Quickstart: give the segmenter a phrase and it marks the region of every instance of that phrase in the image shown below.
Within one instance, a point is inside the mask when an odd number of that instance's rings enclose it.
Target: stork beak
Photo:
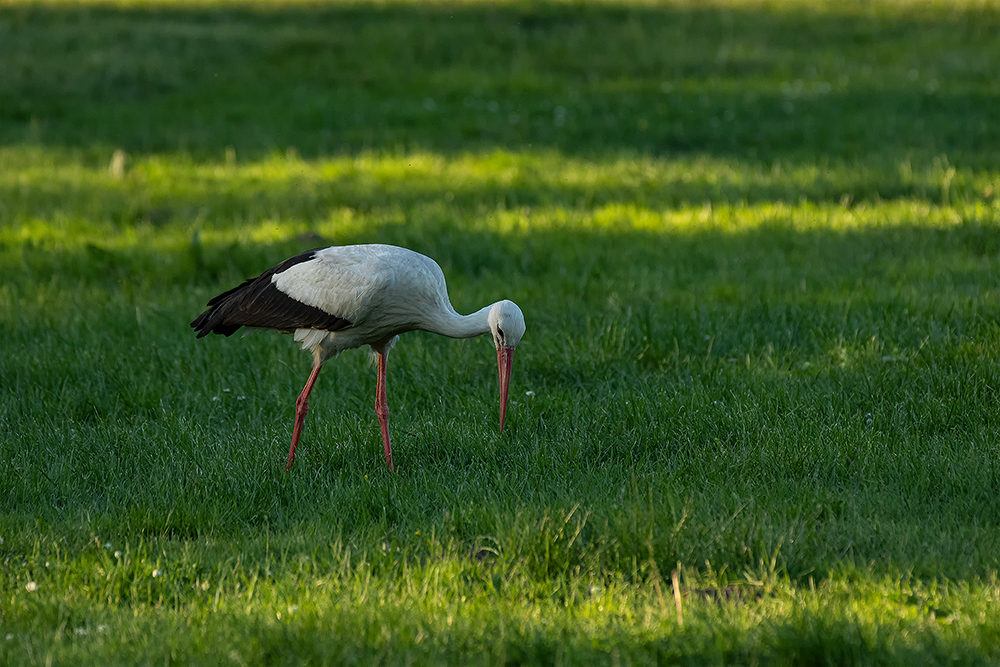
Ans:
[[[509,390],[509,386],[512,364],[515,348],[510,348],[500,347],[497,351],[500,393],[500,431],[502,432],[504,425]]]

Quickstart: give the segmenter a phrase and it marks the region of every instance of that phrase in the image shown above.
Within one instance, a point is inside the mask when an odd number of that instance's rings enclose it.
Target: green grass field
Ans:
[[[206,664],[564,665],[745,664],[996,664],[1000,656],[1000,4],[991,0],[775,0],[530,2],[347,0],[6,0],[0,10],[0,663],[13,665]],[[396,473],[386,472],[374,409],[375,372],[367,351],[348,352],[323,369],[292,474],[283,471],[295,403],[312,361],[285,335],[195,339],[188,325],[213,295],[307,247],[362,242],[395,243],[426,253],[440,262],[459,312],[509,297],[525,312],[528,329],[515,361],[507,430],[498,434],[495,354],[489,337],[457,342],[418,332],[404,336],[388,361]]]

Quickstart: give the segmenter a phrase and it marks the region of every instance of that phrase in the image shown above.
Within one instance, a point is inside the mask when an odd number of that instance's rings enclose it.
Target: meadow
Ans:
[[[24,665],[202,664],[565,665],[744,664],[996,664],[1000,654],[1000,4],[992,0],[663,0],[432,0],[6,0],[0,14],[0,663]],[[460,313],[509,297],[523,309],[528,329],[515,359],[506,429],[500,434],[493,342],[407,333],[389,358],[388,384],[396,473],[386,471],[374,409],[375,371],[367,351],[350,351],[327,365],[319,379],[294,468],[284,469],[295,403],[312,361],[288,337],[273,333],[196,340],[188,325],[210,297],[308,247],[371,242],[405,245],[438,260]]]

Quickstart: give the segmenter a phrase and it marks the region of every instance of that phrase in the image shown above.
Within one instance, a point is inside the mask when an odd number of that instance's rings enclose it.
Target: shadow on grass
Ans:
[[[979,572],[995,560],[984,547],[969,556],[964,545],[990,539],[986,527],[1000,512],[994,493],[997,470],[986,464],[995,421],[996,293],[989,286],[1000,249],[1000,231],[970,225],[938,230],[917,225],[842,231],[766,227],[735,233],[552,230],[517,236],[398,224],[370,230],[379,239],[421,249],[443,264],[456,306],[466,312],[501,296],[514,298],[527,314],[529,332],[518,358],[516,403],[507,435],[492,432],[495,374],[484,348],[419,334],[405,336],[393,362],[394,425],[405,474],[391,481],[361,482],[365,473],[381,481],[369,395],[371,372],[358,357],[340,359],[323,380],[300,473],[288,478],[279,468],[287,437],[287,412],[309,363],[286,339],[195,341],[187,325],[210,295],[298,250],[296,243],[205,245],[169,253],[145,249],[55,252],[22,248],[18,279],[45,286],[47,297],[2,319],[11,355],[3,361],[7,390],[5,429],[43,423],[35,445],[13,452],[7,483],[12,512],[53,517],[91,512],[134,533],[191,537],[328,520],[349,534],[405,533],[410,525],[437,525],[461,541],[477,535],[503,535],[509,549],[546,576],[549,560],[534,562],[561,540],[569,555],[553,562],[568,568],[595,556],[623,572],[653,544],[664,567],[678,561],[754,567],[780,549],[779,564],[794,578],[849,557],[875,559],[922,574]],[[538,513],[580,502],[595,513],[582,548],[560,532],[558,516],[538,522]],[[681,536],[669,532],[688,511],[693,515]]]
[[[1000,16],[986,4],[952,11],[945,6],[899,8],[862,5],[822,9],[528,4],[481,6],[454,4],[156,6],[62,5],[32,2],[0,7],[0,16],[10,28],[0,43],[0,138],[9,145],[23,143],[93,150],[103,160],[115,146],[136,153],[182,151],[216,159],[232,148],[240,159],[290,147],[307,157],[370,149],[436,151],[553,149],[563,154],[636,153],[655,155],[693,153],[777,161],[815,160],[816,156],[848,160],[873,156],[944,155],[967,166],[994,167],[1000,128],[991,118],[1000,101],[995,69]]]

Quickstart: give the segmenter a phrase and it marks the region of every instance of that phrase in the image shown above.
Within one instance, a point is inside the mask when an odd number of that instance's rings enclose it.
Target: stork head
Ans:
[[[522,312],[516,304],[508,300],[503,300],[494,304],[490,310],[488,317],[488,321],[497,351],[497,355],[500,391],[500,431],[504,425],[512,363],[515,350],[526,329]]]

